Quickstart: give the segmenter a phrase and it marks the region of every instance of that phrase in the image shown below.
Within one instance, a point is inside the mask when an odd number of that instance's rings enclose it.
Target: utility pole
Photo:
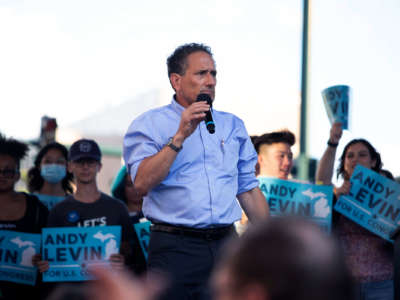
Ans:
[[[308,145],[307,120],[308,122],[307,113],[308,89],[308,77],[309,55],[309,19],[310,15],[309,0],[303,0],[303,20],[302,43],[302,51],[301,74],[301,97],[300,120],[300,153],[298,159],[298,165],[299,169],[298,174],[299,179],[304,180],[308,180],[309,168]]]

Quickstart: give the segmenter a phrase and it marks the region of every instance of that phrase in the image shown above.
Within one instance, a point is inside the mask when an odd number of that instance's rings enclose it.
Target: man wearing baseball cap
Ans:
[[[97,182],[97,175],[100,171],[102,166],[101,161],[101,152],[99,146],[94,140],[85,139],[81,139],[72,144],[69,150],[69,156],[68,169],[74,176],[76,186],[76,190],[73,195],[67,196],[65,200],[57,204],[51,211],[48,218],[48,227],[69,227],[73,226],[82,227],[121,225],[121,243],[120,254],[113,254],[110,258],[112,266],[118,268],[123,266],[131,257],[131,248],[130,244],[134,237],[134,232],[129,217],[128,211],[126,205],[121,201],[111,197],[103,193],[98,189]]]

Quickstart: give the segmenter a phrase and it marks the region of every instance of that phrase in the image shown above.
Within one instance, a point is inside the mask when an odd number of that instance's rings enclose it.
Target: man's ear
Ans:
[[[100,161],[97,166],[97,172],[100,172],[102,168],[102,165]]]
[[[258,154],[258,158],[257,161],[259,165],[261,165],[263,160],[263,159],[262,155]]]
[[[179,74],[175,73],[171,73],[170,77],[170,81],[173,88],[176,92],[180,89],[181,83],[181,76]]]

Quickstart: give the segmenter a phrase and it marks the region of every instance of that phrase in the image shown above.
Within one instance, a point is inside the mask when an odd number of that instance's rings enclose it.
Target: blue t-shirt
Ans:
[[[38,197],[41,202],[50,210],[58,203],[65,199],[65,196],[59,196],[47,195],[38,193],[34,193],[34,195]]]

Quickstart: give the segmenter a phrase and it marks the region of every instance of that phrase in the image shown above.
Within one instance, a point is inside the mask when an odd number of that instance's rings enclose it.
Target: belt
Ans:
[[[181,226],[177,226],[169,224],[163,223],[156,223],[151,225],[150,230],[153,232],[161,232],[191,237],[200,238],[208,240],[218,240],[223,238],[234,232],[234,226],[230,225],[222,227],[214,228],[193,228]]]

